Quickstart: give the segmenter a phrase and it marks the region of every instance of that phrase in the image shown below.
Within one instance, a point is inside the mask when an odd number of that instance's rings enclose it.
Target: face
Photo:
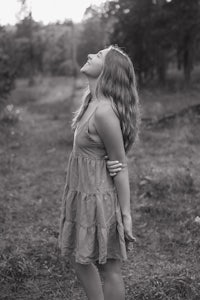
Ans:
[[[90,54],[88,55],[88,59],[86,63],[83,66],[80,71],[85,74],[85,75],[89,77],[96,78],[100,75],[103,68],[104,63],[107,52],[108,54],[109,49],[104,49],[95,54]]]

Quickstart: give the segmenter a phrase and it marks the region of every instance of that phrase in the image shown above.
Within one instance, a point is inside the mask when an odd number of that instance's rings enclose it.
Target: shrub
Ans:
[[[6,104],[6,99],[9,93],[13,88],[14,87],[15,69],[13,62],[13,46],[8,32],[5,31],[3,27],[0,27],[0,112],[2,112],[3,111]]]

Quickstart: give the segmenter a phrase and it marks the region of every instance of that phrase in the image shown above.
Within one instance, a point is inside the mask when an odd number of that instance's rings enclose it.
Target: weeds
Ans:
[[[70,90],[65,78],[52,80],[49,78],[36,83],[35,87],[36,91],[26,86],[26,82],[20,82],[17,89],[12,93],[11,102],[14,106],[9,108],[13,113],[18,106],[23,113],[22,121],[0,129],[0,170],[1,206],[0,219],[1,235],[5,237],[0,251],[0,299],[5,300],[76,300],[85,299],[81,289],[71,268],[60,255],[57,243],[58,233],[58,223],[60,211],[60,200],[66,168],[67,158],[71,149],[73,140],[70,124],[71,113],[78,102],[75,95],[75,104],[67,94]],[[133,228],[138,240],[129,256],[129,261],[123,265],[123,273],[125,281],[128,300],[200,300],[200,294],[199,260],[200,254],[200,222],[199,185],[200,181],[198,160],[199,152],[199,120],[197,112],[193,119],[191,110],[189,116],[186,112],[174,121],[163,121],[162,126],[143,128],[141,134],[141,141],[130,160],[135,156],[136,166],[130,162],[130,178],[133,201]],[[181,108],[183,97],[179,91],[178,95],[163,95],[163,103],[157,103],[161,93],[151,98],[145,107],[147,115],[155,119],[159,119],[157,115],[162,114],[165,108]],[[193,104],[197,99],[197,95],[192,98]],[[153,114],[156,107],[156,118]]]
[[[27,256],[22,254],[14,255],[10,253],[9,255],[6,253],[1,255],[0,271],[1,279],[2,282],[8,282],[12,283],[17,282],[17,283],[22,282],[32,276],[34,276],[34,271],[35,271],[32,263]]]
[[[127,294],[132,296],[126,298],[128,299],[141,300],[185,300],[183,299],[197,300],[199,299],[200,289],[200,283],[199,278],[194,278],[190,275],[186,274],[173,274],[167,275],[167,273],[164,277],[154,276],[151,278],[147,278],[132,286],[129,286],[128,289]]]
[[[152,171],[150,176],[141,176],[138,185],[138,195],[140,199],[145,197],[157,199],[161,199],[176,193],[191,194],[189,193],[195,192],[195,188],[193,176],[191,170],[187,167],[175,168],[171,168],[167,167],[169,168],[164,170],[155,169]]]
[[[6,106],[5,107],[1,114],[0,118],[0,122],[4,123],[8,125],[14,125],[19,121],[20,117],[20,109],[19,109],[15,107],[13,106],[15,105],[10,104]]]

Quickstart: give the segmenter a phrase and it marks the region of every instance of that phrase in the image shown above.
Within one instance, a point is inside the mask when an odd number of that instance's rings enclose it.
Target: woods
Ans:
[[[74,73],[74,69],[78,70],[77,61],[81,66],[86,58],[87,53],[94,53],[109,44],[117,44],[125,49],[129,54],[134,63],[139,83],[145,85],[155,80],[159,84],[165,85],[169,68],[172,66],[182,71],[185,84],[189,84],[191,80],[194,67],[199,64],[200,59],[199,55],[200,51],[200,2],[197,0],[186,1],[188,0],[175,0],[171,1],[159,0],[118,0],[106,2],[99,7],[93,5],[86,10],[84,20],[79,24],[74,24],[70,20],[60,23],[44,25],[41,23],[35,22],[30,11],[27,11],[25,17],[14,26],[5,26],[0,29],[2,38],[0,39],[1,61],[3,65],[1,73],[2,85],[4,85],[2,80],[6,80],[6,88],[0,92],[2,96],[9,91],[12,85],[8,85],[8,77],[12,81],[14,77],[24,77],[29,76],[30,83],[37,74],[62,75],[70,76]]]
[[[61,259],[57,244],[61,199],[65,180],[67,163],[73,144],[73,133],[70,126],[73,114],[79,106],[86,83],[79,72],[80,67],[86,61],[88,53],[94,53],[111,44],[116,44],[130,54],[136,72],[141,108],[141,125],[139,139],[128,156],[128,167],[130,176],[131,206],[133,221],[133,232],[137,239],[127,261],[123,265],[122,271],[125,282],[127,300],[200,300],[200,161],[199,157],[200,145],[200,0],[111,0],[99,6],[92,5],[86,9],[82,22],[76,23],[70,19],[44,24],[35,20],[34,15],[26,0],[18,0],[22,5],[15,25],[0,25],[0,242],[0,299],[5,300],[76,300],[86,300],[85,295],[69,264]]]
[[[135,63],[140,83],[144,83],[150,80],[157,78],[161,84],[165,84],[167,71],[170,64],[175,64],[178,68],[183,70],[184,78],[186,83],[190,82],[193,66],[199,62],[198,52],[199,54],[200,27],[200,4],[198,0],[186,1],[165,1],[161,0],[153,1],[143,0],[127,1],[120,0],[118,1],[111,1],[108,5],[106,13],[106,18],[113,17],[115,20],[113,30],[111,34],[111,42],[121,45],[127,49],[132,59]]]

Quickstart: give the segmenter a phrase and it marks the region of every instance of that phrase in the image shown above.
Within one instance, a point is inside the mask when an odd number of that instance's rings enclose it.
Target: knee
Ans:
[[[107,279],[115,281],[119,279],[117,278],[121,278],[122,274],[121,273],[121,268],[118,266],[113,266],[108,265],[104,266],[101,266],[100,271],[101,274],[104,280],[108,280]]]
[[[102,276],[105,281],[107,280],[115,282],[119,280],[120,278],[121,280],[121,272],[117,271],[109,270],[111,271],[105,270],[102,272]]]

